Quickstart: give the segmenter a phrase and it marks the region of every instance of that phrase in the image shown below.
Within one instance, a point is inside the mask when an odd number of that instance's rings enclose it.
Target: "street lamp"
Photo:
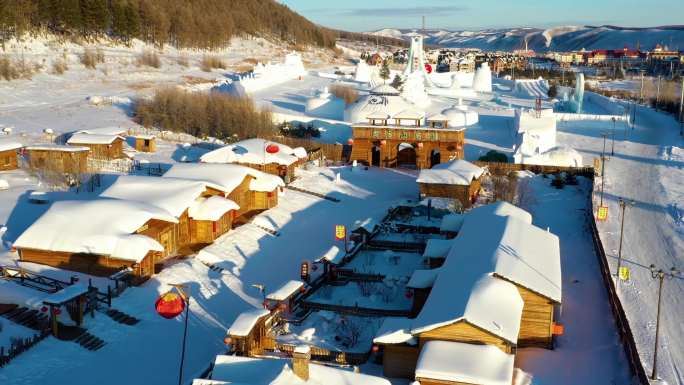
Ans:
[[[615,132],[616,118],[614,117],[611,118],[613,124],[612,137],[612,143],[611,152],[611,156],[614,156],[614,152],[615,136]]]
[[[603,144],[603,150],[601,156],[601,189],[600,202],[600,206],[603,206],[604,191],[605,177],[605,161],[606,139],[607,135],[606,133],[602,133],[603,139],[604,139]]]
[[[656,329],[654,351],[653,367],[651,376],[651,380],[657,380],[657,356],[658,350],[659,328],[660,315],[661,303],[661,297],[663,285],[665,278],[670,279],[675,277],[681,273],[676,268],[672,267],[669,271],[665,271],[662,269],[657,269],[655,265],[651,263],[650,267],[651,275],[653,279],[659,279],[658,303],[657,308],[657,312]]]
[[[635,201],[625,201],[624,199],[620,198],[618,203],[621,210],[621,219],[620,236],[618,254],[617,269],[616,290],[619,286],[620,278],[620,272],[622,255],[622,251],[624,228],[624,223],[626,207],[635,205]]]
[[[265,285],[261,284],[252,284],[251,286],[255,288],[261,292],[263,297],[263,301],[265,302],[266,298],[265,289]]]

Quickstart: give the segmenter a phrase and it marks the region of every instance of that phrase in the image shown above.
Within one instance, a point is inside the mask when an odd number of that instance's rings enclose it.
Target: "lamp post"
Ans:
[[[608,134],[604,133],[602,135],[604,140],[603,143],[603,150],[601,156],[601,189],[600,202],[600,206],[603,206],[604,191],[605,177],[605,161],[606,139],[607,135]]]
[[[621,210],[621,219],[620,236],[618,254],[617,269],[616,290],[619,286],[620,278],[620,272],[622,255],[622,251],[624,228],[624,224],[626,208],[628,206],[634,206],[636,202],[632,201],[625,201],[624,199],[620,198],[618,203]]]
[[[252,284],[251,286],[259,290],[262,294],[263,299],[264,303],[266,301],[265,286],[266,285],[260,284]]]
[[[616,118],[614,117],[611,118],[613,124],[612,137],[611,156],[614,156],[614,152],[615,136],[615,132]]]
[[[659,331],[659,327],[661,304],[661,296],[663,287],[663,283],[665,279],[672,279],[680,273],[676,268],[672,267],[669,271],[665,271],[662,269],[657,269],[655,265],[651,263],[650,267],[651,275],[653,279],[658,279],[659,281],[658,301],[657,310],[656,329],[653,362],[653,367],[651,376],[651,380],[657,380],[657,359],[658,347]]]

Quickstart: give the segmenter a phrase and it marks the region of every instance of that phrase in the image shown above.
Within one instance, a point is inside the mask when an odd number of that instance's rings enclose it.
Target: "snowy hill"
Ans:
[[[618,49],[627,46],[633,48],[638,44],[644,49],[650,50],[657,44],[669,45],[671,49],[684,48],[684,26],[667,26],[648,28],[625,28],[613,26],[560,26],[546,29],[526,27],[522,28],[490,29],[475,31],[426,30],[426,44],[440,45],[453,48],[479,48],[485,50],[507,50],[524,49],[527,40],[528,48],[537,51],[566,51],[584,49]],[[375,35],[407,39],[420,31],[413,29],[383,29],[370,33]]]

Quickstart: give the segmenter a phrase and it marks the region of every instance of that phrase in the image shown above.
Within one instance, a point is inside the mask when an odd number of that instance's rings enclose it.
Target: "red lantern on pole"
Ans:
[[[184,311],[186,306],[185,301],[182,296],[178,293],[174,292],[167,292],[159,297],[155,303],[155,308],[158,314],[167,319],[174,318],[180,314]]]
[[[350,138],[349,140],[348,138],[347,144],[351,146],[352,145],[354,144],[354,139]]]
[[[377,345],[373,345],[372,347],[372,351],[373,353],[377,353],[379,350],[379,346]]]
[[[270,154],[274,154],[279,152],[279,147],[275,144],[270,144],[266,146],[266,152]]]
[[[42,306],[44,307],[41,307],[41,312],[45,313],[49,310],[48,309],[46,306]]]

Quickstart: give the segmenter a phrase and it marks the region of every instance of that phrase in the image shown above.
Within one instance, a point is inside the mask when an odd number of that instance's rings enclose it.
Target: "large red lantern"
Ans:
[[[185,301],[182,296],[178,293],[174,292],[167,292],[159,297],[155,303],[155,308],[158,314],[167,319],[174,318],[180,314],[184,311],[186,306]]]
[[[429,75],[432,71],[433,70],[431,65],[429,63],[425,63],[425,70],[426,70]]]
[[[354,144],[354,139],[350,138],[349,140],[348,138],[347,144],[351,146],[352,145]]]
[[[266,152],[270,154],[274,154],[279,152],[279,147],[275,144],[270,144],[266,146]]]

